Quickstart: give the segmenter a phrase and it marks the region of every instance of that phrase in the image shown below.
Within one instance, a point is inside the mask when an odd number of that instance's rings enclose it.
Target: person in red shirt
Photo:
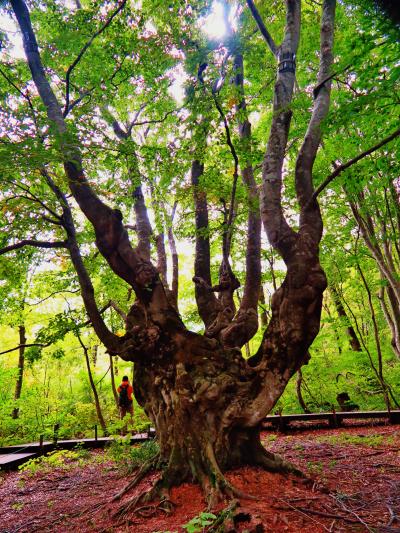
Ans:
[[[129,381],[128,376],[123,376],[122,381],[120,385],[117,390],[119,394],[119,402],[120,416],[122,420],[128,412],[131,417],[132,422],[134,412],[133,411],[133,398],[132,396],[133,392],[133,388]]]

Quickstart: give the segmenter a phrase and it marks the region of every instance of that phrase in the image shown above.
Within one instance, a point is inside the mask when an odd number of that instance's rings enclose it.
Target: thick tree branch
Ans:
[[[172,211],[170,219],[170,223],[168,229],[168,240],[170,251],[172,258],[172,274],[171,291],[175,306],[178,309],[179,268],[179,259],[174,236],[173,229],[173,223],[177,206],[177,202],[175,202]]]
[[[366,157],[374,152],[391,141],[400,136],[400,127],[390,135],[375,145],[356,156],[345,163],[338,166],[335,169],[317,188],[314,192],[309,202],[309,204],[315,201],[321,192],[338,176],[344,171],[362,159]]]
[[[67,248],[67,242],[65,241],[54,242],[42,241],[31,239],[25,239],[21,241],[12,245],[7,246],[0,249],[0,256],[10,251],[22,248],[23,247],[28,246],[51,249],[58,248]]]
[[[273,118],[263,164],[263,186],[261,196],[261,216],[270,243],[280,254],[286,260],[290,251],[296,240],[296,235],[287,222],[283,212],[281,197],[282,185],[282,171],[292,114],[290,106],[292,100],[295,80],[295,58],[299,42],[300,24],[300,0],[287,0],[287,8],[285,34],[280,50],[280,57],[287,57],[288,61],[279,63],[278,71],[274,89]]]
[[[70,82],[70,78],[73,70],[77,65],[87,50],[91,45],[97,36],[98,37],[109,26],[117,14],[123,9],[125,5],[127,0],[122,0],[118,7],[106,21],[103,25],[87,42],[82,48],[73,62],[68,68],[66,75],[65,103],[63,114],[65,119],[70,109],[69,102]]]
[[[59,187],[55,184],[50,175],[44,168],[41,172],[45,178],[49,186],[59,201],[63,211],[63,224],[68,237],[68,248],[73,265],[77,274],[83,301],[91,323],[96,333],[111,354],[118,354],[120,345],[120,338],[112,333],[107,327],[97,306],[94,293],[94,288],[81,256],[79,247],[77,241],[75,225],[73,219],[71,210],[66,197]]]
[[[226,141],[232,155],[234,162],[233,180],[232,184],[231,195],[228,213],[226,217],[223,238],[223,256],[225,261],[229,261],[229,259],[233,228],[233,222],[235,214],[235,202],[237,186],[239,161],[235,148],[232,141],[229,125],[225,115],[216,95],[213,92],[213,97],[215,105],[223,121],[226,134]]]
[[[206,327],[214,321],[218,308],[218,303],[214,294],[205,288],[211,286],[210,255],[210,244],[208,232],[209,230],[207,197],[206,193],[202,188],[200,184],[200,179],[204,171],[204,164],[198,160],[193,160],[191,168],[191,179],[193,190],[195,209],[195,216],[196,234],[194,271],[195,275],[193,279],[195,283],[195,293],[196,301],[199,313]]]
[[[219,336],[223,343],[222,332],[231,322],[234,317],[236,310],[234,298],[234,293],[240,284],[233,272],[230,263],[230,255],[233,230],[233,222],[235,217],[236,205],[236,194],[238,175],[239,160],[231,137],[229,125],[225,115],[216,95],[217,89],[212,90],[214,102],[223,121],[226,134],[227,145],[230,149],[234,162],[234,168],[230,202],[228,211],[225,207],[224,201],[224,225],[222,243],[223,256],[219,271],[219,284],[210,290],[214,292],[219,292],[218,301],[219,306],[218,313],[214,321],[206,327],[205,335],[209,337],[215,337]]]
[[[251,125],[248,119],[244,89],[244,72],[243,57],[241,53],[237,53],[234,57],[235,78],[234,81],[239,94],[239,102],[237,107],[239,135],[244,153],[243,160],[241,167],[242,180],[247,190],[248,215],[247,228],[246,263],[246,278],[240,310],[246,310],[250,308],[257,309],[258,301],[258,295],[260,291],[261,283],[261,222],[259,200],[259,196],[251,159]]]
[[[147,261],[150,261],[151,244],[151,237],[153,234],[153,230],[149,218],[141,184],[139,184],[134,188],[133,195],[136,224],[136,231],[138,238],[138,245],[136,249],[141,258]],[[137,180],[136,175],[137,173],[130,169],[131,179],[133,185]]]
[[[252,14],[252,15],[256,22],[262,35],[267,43],[271,51],[276,58],[279,50],[272,37],[266,27],[253,1],[254,0],[247,0],[247,4]]]
[[[305,231],[313,236],[313,240],[318,243],[322,235],[322,222],[319,207],[315,201],[311,206],[308,203],[313,193],[313,180],[312,173],[314,163],[322,136],[321,129],[321,124],[328,114],[330,101],[330,91],[331,87],[330,72],[333,61],[333,41],[336,0],[323,0],[320,41],[320,62],[318,76],[318,84],[320,88],[315,99],[313,110],[304,140],[299,152],[296,164],[295,173],[296,193],[301,210],[300,215],[300,232]],[[309,209],[304,209],[307,204]]]
[[[122,223],[121,211],[112,209],[101,201],[91,188],[83,172],[81,155],[79,147],[67,132],[66,124],[62,114],[60,106],[45,74],[35,36],[32,27],[29,12],[23,0],[10,0],[22,32],[24,48],[33,79],[46,109],[49,120],[54,126],[58,136],[65,171],[71,192],[85,215],[94,227],[96,235],[96,243],[100,251],[116,274],[134,287],[136,292],[145,298],[149,298],[149,291],[143,290],[143,286],[156,281],[157,273],[155,268],[150,264],[143,265],[143,261],[132,248],[127,233]]]
[[[138,245],[136,249],[139,256],[146,261],[150,261],[151,253],[151,238],[153,234],[153,230],[150,222],[146,205],[142,189],[141,175],[139,170],[137,157],[134,146],[131,153],[133,161],[128,166],[128,175],[133,188],[132,197],[133,197],[135,216],[136,220],[135,229],[138,239]],[[112,124],[114,132],[119,140],[126,140],[130,138],[131,134],[131,127],[126,131],[122,128],[118,121],[113,117],[110,111],[107,108],[104,113],[112,118]],[[125,228],[133,229],[132,226],[125,225]],[[136,115],[140,113],[142,108],[140,108]]]
[[[238,93],[239,101],[236,107],[239,135],[242,152],[241,176],[247,192],[247,205],[248,209],[246,255],[246,274],[244,290],[239,309],[232,322],[221,332],[221,338],[225,346],[240,347],[253,337],[258,328],[258,319],[257,308],[261,282],[261,221],[257,186],[255,181],[251,159],[251,125],[248,119],[246,105],[243,82],[244,78],[242,54],[236,51],[234,58],[234,65],[235,73],[234,82]]]
[[[165,236],[163,231],[155,236],[155,240],[157,255],[157,268],[161,279],[165,286],[168,287],[167,278],[167,259],[165,245]]]

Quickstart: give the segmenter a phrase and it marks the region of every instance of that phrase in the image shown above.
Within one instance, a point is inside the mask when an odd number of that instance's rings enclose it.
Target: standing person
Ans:
[[[129,378],[125,375],[122,379],[121,383],[117,390],[119,394],[119,405],[121,421],[125,417],[128,412],[131,418],[131,422],[133,422],[133,400],[132,396],[133,392],[133,387],[129,382]]]

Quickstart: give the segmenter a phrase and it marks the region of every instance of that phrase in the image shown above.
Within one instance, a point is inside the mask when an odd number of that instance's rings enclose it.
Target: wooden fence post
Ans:
[[[53,440],[53,444],[56,445],[57,445],[58,437],[58,431],[60,427],[60,424],[58,423],[57,422],[54,426]]]

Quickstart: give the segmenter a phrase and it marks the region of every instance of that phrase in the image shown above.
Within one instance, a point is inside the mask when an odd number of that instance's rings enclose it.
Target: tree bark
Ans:
[[[148,216],[147,209],[141,185],[137,185],[133,193],[134,205],[134,209],[136,217],[136,231],[139,243],[137,249],[138,254],[146,261],[150,261],[151,244],[152,228]]]
[[[243,83],[244,78],[243,54],[237,51],[234,57],[234,81],[238,94],[239,103],[236,107],[239,135],[242,152],[241,174],[243,183],[246,187],[248,216],[247,221],[246,266],[246,276],[244,289],[239,309],[232,321],[221,333],[220,338],[225,346],[230,347],[247,345],[248,341],[253,337],[258,328],[258,314],[257,310],[261,281],[261,222],[258,190],[253,171],[251,148],[251,125],[248,117]]]
[[[188,331],[168,299],[157,271],[140,248],[134,249],[131,245],[119,211],[104,204],[92,190],[83,172],[80,150],[76,142],[71,143],[60,107],[45,74],[25,3],[21,0],[10,0],[23,33],[24,47],[33,79],[47,111],[49,121],[57,132],[68,185],[80,208],[94,227],[97,247],[115,273],[134,289],[137,299],[127,315],[125,336],[119,338],[111,333],[97,316],[92,285],[83,264],[71,224],[68,228],[70,254],[81,284],[85,304],[96,331],[109,351],[135,363],[135,395],[157,430],[160,452],[157,464],[163,468],[161,476],[147,496],[152,497],[185,480],[194,478],[200,483],[211,505],[225,495],[232,496],[239,493],[224,477],[224,470],[243,464],[260,465],[271,470],[288,472],[296,469],[262,448],[260,440],[260,423],[276,403],[292,375],[309,359],[308,349],[319,330],[322,296],[326,286],[326,277],[319,263],[318,248],[322,230],[322,222],[317,201],[313,199],[312,168],[321,137],[319,125],[326,115],[329,103],[330,82],[323,83],[330,68],[335,4],[334,0],[324,0],[321,28],[321,54],[318,83],[321,87],[316,98],[305,140],[300,151],[295,173],[297,198],[300,206],[300,228],[297,233],[289,225],[284,215],[281,201],[282,171],[291,120],[290,108],[295,77],[295,62],[300,30],[300,0],[288,0],[285,35],[279,50],[279,62],[275,89],[272,124],[264,161],[261,217],[270,242],[286,263],[287,273],[282,285],[273,295],[270,321],[257,354],[248,361],[242,357],[240,349],[241,338],[230,347],[218,337],[211,338]],[[211,287],[207,202],[199,181],[203,171],[203,163],[196,158],[192,163],[196,224],[196,257],[195,261],[196,295],[200,314],[208,330],[224,303],[213,294],[215,289],[224,294],[225,287]],[[253,300],[256,309],[259,293],[247,295]],[[226,275],[231,275],[229,263],[225,262]]]
[[[215,321],[220,307],[214,293],[211,289],[212,284],[210,266],[210,249],[208,217],[208,209],[206,192],[201,185],[200,179],[204,171],[204,164],[197,160],[193,160],[191,168],[191,181],[193,188],[193,192],[195,208],[196,244],[195,245],[195,259],[194,270],[195,294],[198,310],[201,318],[207,328]]]
[[[167,261],[165,247],[164,236],[164,232],[160,232],[155,238],[157,253],[157,268],[160,275],[161,280],[167,288]]]
[[[14,397],[14,401],[18,401],[21,397],[23,381],[24,374],[25,358],[26,331],[25,325],[20,325],[18,329],[19,331],[19,345],[18,372],[15,388]],[[12,418],[15,419],[19,418],[19,407],[14,407],[12,413]]]
[[[172,226],[172,221],[171,225],[168,229],[168,242],[172,258],[172,271],[171,292],[172,300],[177,310],[178,308],[178,299],[179,277],[179,259],[177,250],[173,231]]]

